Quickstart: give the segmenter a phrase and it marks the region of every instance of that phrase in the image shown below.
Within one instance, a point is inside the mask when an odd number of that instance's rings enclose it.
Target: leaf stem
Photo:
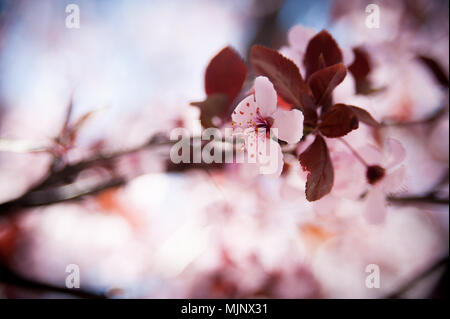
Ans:
[[[341,138],[338,139],[352,152],[352,153],[364,166],[368,167],[370,166],[356,151],[345,139]]]

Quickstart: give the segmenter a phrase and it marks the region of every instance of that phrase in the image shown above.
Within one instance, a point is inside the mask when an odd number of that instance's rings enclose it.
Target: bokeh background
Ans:
[[[0,202],[9,203],[46,178],[48,172],[103,154],[115,154],[137,147],[136,152],[97,161],[74,174],[70,172],[42,193],[33,194],[36,205],[0,205],[0,298],[78,297],[64,288],[67,264],[79,265],[83,293],[118,298],[215,298],[219,297],[322,298],[382,298],[397,295],[403,297],[439,297],[446,296],[448,243],[448,107],[449,33],[448,1],[301,1],[119,0],[109,1],[4,0],[0,2]],[[189,167],[175,168],[167,163],[168,145],[139,147],[150,140],[154,142],[181,124],[187,127],[198,117],[198,111],[188,103],[204,99],[203,78],[208,61],[222,48],[231,44],[245,59],[252,44],[258,43],[277,49],[287,45],[288,29],[297,24],[331,32],[344,51],[365,44],[374,62],[373,83],[386,89],[375,96],[354,96],[343,86],[337,93],[341,101],[366,107],[379,120],[389,122],[383,134],[400,139],[407,151],[407,178],[401,195],[409,200],[389,204],[387,221],[381,226],[368,225],[361,217],[361,203],[343,199],[337,207],[307,203],[294,177],[272,180],[262,177],[250,178],[234,167],[207,170]],[[38,151],[52,144],[63,128],[71,100],[70,124],[94,111],[78,130],[71,149],[61,151],[65,158],[55,163],[50,153]],[[381,271],[381,288],[369,290],[365,284],[367,264],[378,264]],[[365,25],[367,3],[380,5],[380,29],[368,29]],[[80,29],[67,29],[65,7],[72,2],[80,7]],[[39,200],[56,195],[65,200],[47,205]],[[93,189],[109,180],[112,184],[84,196],[83,191]],[[429,57],[433,67],[417,57]]]

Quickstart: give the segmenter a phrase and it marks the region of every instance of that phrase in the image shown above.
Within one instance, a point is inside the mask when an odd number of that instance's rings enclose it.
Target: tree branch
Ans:
[[[73,164],[69,164],[58,170],[55,169],[55,165],[52,165],[47,174],[40,182],[33,186],[21,196],[17,198],[0,204],[0,215],[8,215],[20,209],[52,204],[72,200],[76,200],[82,198],[83,196],[95,194],[109,188],[123,185],[126,181],[125,178],[119,177],[112,178],[103,183],[92,186],[81,190],[76,187],[74,183],[75,179],[80,173],[86,169],[94,167],[110,167],[116,159],[153,147],[173,144],[174,142],[161,137],[160,135],[156,135],[147,142],[142,145],[129,149],[107,154],[100,154]]]
[[[381,127],[409,127],[424,124],[429,124],[434,122],[441,117],[447,113],[447,111],[446,107],[440,107],[440,108],[429,116],[423,119],[412,121],[405,121],[395,122],[385,121],[381,123],[380,122]]]
[[[388,200],[395,204],[407,204],[411,205],[423,203],[426,204],[445,205],[449,205],[449,198],[443,198],[438,196],[439,188],[443,186],[448,183],[449,175],[449,170],[447,170],[442,176],[435,184],[433,188],[426,193],[425,195],[421,196],[408,196],[402,197],[392,196],[388,197]]]
[[[26,278],[14,272],[10,269],[0,264],[0,282],[10,285],[42,292],[47,292],[60,293],[70,295],[75,297],[91,299],[104,299],[108,297],[103,294],[98,294],[83,290],[79,288],[70,289],[49,284],[40,282],[32,279]]]
[[[415,276],[410,280],[394,292],[386,297],[386,298],[393,299],[401,298],[404,294],[410,290],[415,286],[421,281],[436,271],[440,268],[446,265],[448,265],[449,257],[447,256],[445,257],[440,259],[435,262]]]
[[[167,137],[160,135],[155,135],[147,142],[142,145],[132,148],[107,154],[100,154],[76,163],[66,165],[59,169],[55,168],[59,165],[51,165],[46,177],[19,197],[0,204],[0,215],[7,216],[13,214],[21,209],[53,204],[79,199],[88,195],[92,195],[107,189],[124,185],[127,179],[123,177],[114,177],[102,183],[82,189],[78,188],[75,183],[76,177],[83,171],[90,168],[99,167],[104,167],[111,169],[116,159],[147,149],[160,146],[172,145],[178,141],[167,140]],[[197,165],[193,164],[192,168],[204,168],[201,163]],[[225,138],[222,142],[230,142]],[[193,139],[200,137],[190,137]],[[55,161],[60,160],[56,157]]]
[[[388,197],[389,201],[395,204],[401,204],[414,205],[419,203],[430,204],[445,205],[449,205],[449,198],[440,198],[436,196],[433,194],[428,194],[430,195],[420,196],[410,196],[400,197],[392,196]]]
[[[17,210],[59,203],[62,202],[77,200],[88,195],[94,195],[107,189],[124,185],[126,181],[122,178],[114,178],[101,184],[86,188],[87,189],[78,190],[76,186],[72,184],[50,189],[27,192],[25,195],[11,201],[0,204],[0,215],[7,216],[13,213]]]

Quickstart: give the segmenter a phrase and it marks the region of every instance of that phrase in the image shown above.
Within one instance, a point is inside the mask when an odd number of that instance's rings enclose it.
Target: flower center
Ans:
[[[367,167],[366,176],[368,183],[372,185],[376,183],[384,177],[386,172],[384,168],[378,165],[374,165]]]
[[[267,137],[271,136],[270,135],[270,129],[273,124],[273,120],[274,121],[272,117],[267,117],[265,118],[261,116],[258,116],[255,121],[255,127],[257,132],[264,129]]]

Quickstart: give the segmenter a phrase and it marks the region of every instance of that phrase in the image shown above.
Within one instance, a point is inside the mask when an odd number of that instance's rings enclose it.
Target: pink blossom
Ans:
[[[235,132],[239,131],[244,136],[244,146],[247,151],[250,163],[256,163],[259,168],[260,173],[276,177],[280,176],[283,166],[283,156],[280,145],[274,139],[270,138],[269,133],[279,139],[291,144],[299,142],[303,134],[303,115],[299,110],[295,109],[289,111],[277,108],[277,94],[271,82],[266,77],[260,76],[255,79],[254,89],[254,93],[241,101],[233,112],[232,117],[232,125]]]
[[[406,152],[402,145],[398,140],[392,139],[387,139],[386,144],[386,152],[382,153],[374,148],[366,149],[366,155],[372,153],[366,175],[370,187],[366,195],[365,202],[365,217],[369,223],[378,224],[383,222],[386,214],[386,198],[387,194],[398,191],[405,177],[405,167],[400,165],[406,157]]]

